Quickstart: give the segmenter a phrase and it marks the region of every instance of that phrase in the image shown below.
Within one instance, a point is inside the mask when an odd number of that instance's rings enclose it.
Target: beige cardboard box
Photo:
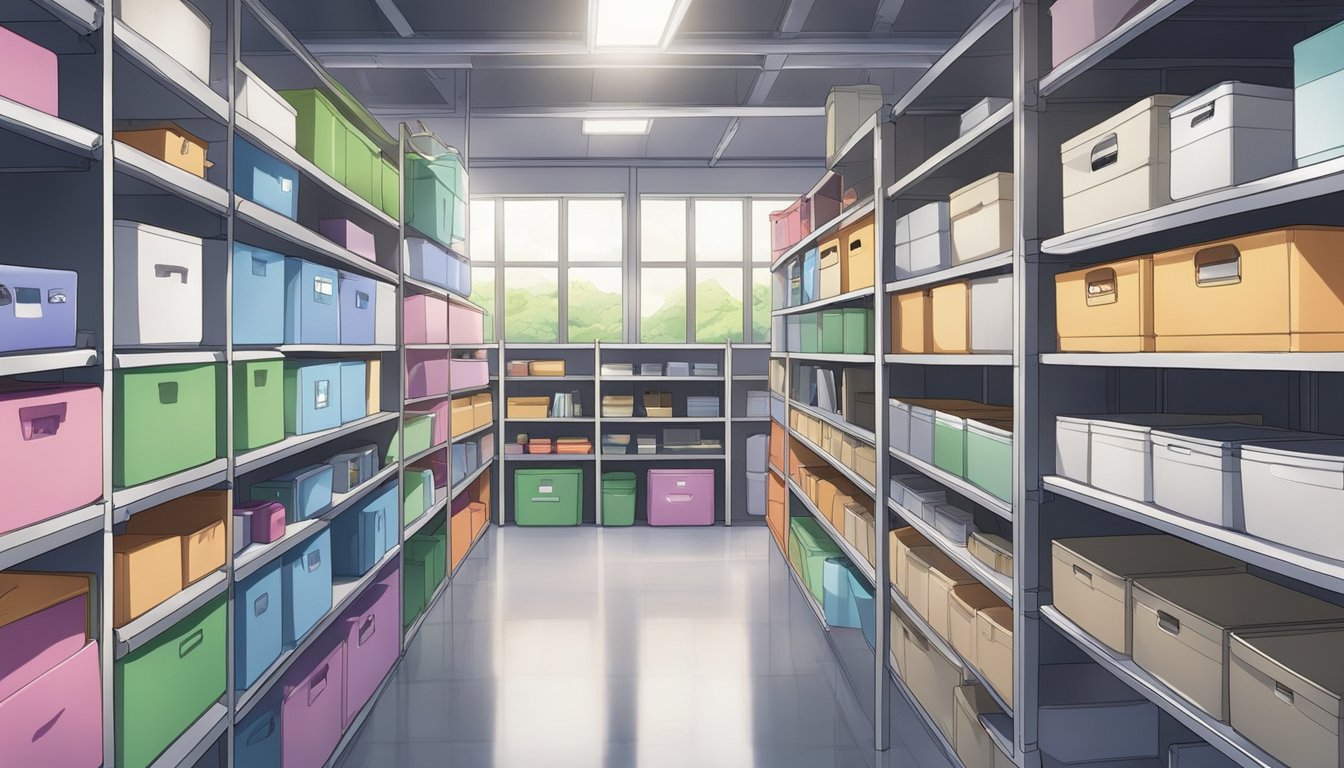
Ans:
[[[1152,352],[1155,348],[1153,321],[1153,262],[1151,257],[1138,257],[1057,275],[1055,282],[1058,347],[1060,352]]]
[[[1013,703],[1013,615],[1011,607],[1001,606],[984,609],[977,613],[976,667],[986,681],[1010,707]]]
[[[1341,760],[1341,739],[1344,734],[1341,700],[1344,690],[1339,654],[1344,645],[1344,627],[1238,632],[1231,637],[1229,679],[1230,725],[1287,765],[1338,767],[1344,764]]]
[[[841,292],[844,293],[873,287],[875,278],[875,265],[876,251],[874,239],[875,233],[874,217],[869,217],[864,220],[844,230],[841,235],[842,257],[842,279]]]
[[[976,583],[954,586],[949,594],[948,609],[948,639],[953,648],[972,665],[976,665],[976,635],[978,631],[977,614],[980,610],[1003,605],[1003,601],[984,585]]]
[[[905,640],[905,665],[902,669],[903,677],[915,698],[919,701],[941,732],[950,739],[954,731],[954,689],[961,683],[961,671],[948,660],[923,636],[909,626],[904,626]]]
[[[966,282],[960,282],[935,287],[931,292],[931,352],[946,354],[965,354],[970,352],[970,285]]]
[[[925,354],[932,351],[931,329],[932,325],[932,292],[928,290],[920,290],[898,294],[892,298],[892,335],[895,354]]]
[[[120,628],[181,591],[183,587],[182,545],[178,537],[167,536],[127,534],[113,537],[114,564],[113,587],[114,591],[113,626]]]
[[[985,688],[976,682],[958,686],[954,691],[955,716],[954,721],[953,747],[964,768],[1012,768],[1013,762],[998,749],[979,720],[980,715],[1002,713],[1001,708]]]

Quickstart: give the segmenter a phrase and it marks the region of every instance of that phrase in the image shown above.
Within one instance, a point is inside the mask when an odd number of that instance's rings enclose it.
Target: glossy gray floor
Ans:
[[[800,596],[764,526],[696,529],[493,529],[476,549],[426,623],[340,766],[355,767],[464,768],[866,768],[894,766],[942,768],[948,764],[923,726],[894,692],[892,750],[881,754],[871,751],[871,726],[809,604]],[[855,630],[843,630],[846,642],[863,641]]]

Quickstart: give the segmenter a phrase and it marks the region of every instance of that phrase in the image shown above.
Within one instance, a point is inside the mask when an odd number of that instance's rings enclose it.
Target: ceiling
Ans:
[[[823,106],[832,85],[880,84],[890,103],[906,91],[988,4],[990,0],[693,0],[673,41],[664,53],[636,55],[592,54],[587,51],[588,0],[353,0],[317,4],[310,0],[267,0],[266,6],[365,104],[392,129],[398,121],[420,119],[449,142],[463,143],[469,112],[472,165],[571,160],[700,165],[796,165],[821,163],[825,151]],[[580,119],[618,113],[654,117],[648,136],[584,136]]]

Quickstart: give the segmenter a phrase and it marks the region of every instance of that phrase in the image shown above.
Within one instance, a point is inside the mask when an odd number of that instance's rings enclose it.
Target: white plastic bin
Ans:
[[[952,255],[951,264],[958,265],[1012,250],[1014,234],[1014,182],[1012,173],[994,173],[952,193],[949,202],[951,222]]]
[[[910,447],[909,454],[913,457],[929,464],[933,464],[933,443],[934,425],[936,421],[936,409],[919,406],[910,406]]]
[[[397,314],[402,305],[397,299],[397,287],[377,280],[375,288],[375,343],[379,345],[397,345]]]
[[[960,132],[963,136],[988,119],[999,110],[1011,103],[1011,99],[998,97],[987,97],[962,114],[960,120]]]
[[[936,202],[924,206],[897,220],[895,227],[895,275],[898,280],[947,269],[952,264],[951,225],[950,221],[951,211],[949,202]]]
[[[173,59],[184,66],[203,83],[210,83],[211,25],[208,19],[190,3],[182,0],[119,0],[117,18]]]
[[[843,147],[864,122],[883,107],[884,99],[882,87],[874,85],[855,85],[851,86],[836,86],[832,88],[826,100],[825,111],[827,122],[826,145],[828,158],[833,157],[839,149]]]
[[[1225,423],[1258,424],[1261,417],[1252,415],[1136,414],[1079,417],[1090,420],[1089,463],[1090,484],[1095,487],[1132,499],[1145,502],[1153,502],[1152,455],[1150,435],[1153,428]]]
[[[1013,275],[1001,275],[970,280],[970,298],[971,352],[976,353],[996,353],[1011,352],[1013,348]]]
[[[1064,231],[1073,231],[1129,215],[1140,213],[1171,202],[1170,185],[1170,109],[1185,99],[1181,96],[1157,95],[1140,101],[1112,118],[1067,141],[1061,146]]]
[[[932,522],[937,532],[958,545],[965,546],[972,532],[976,531],[974,523],[974,515],[970,512],[950,504],[934,504],[932,508],[933,518]]]
[[[114,224],[114,277],[115,324],[114,343],[119,346],[170,344],[201,344],[203,334],[202,239],[138,222],[117,220]]]
[[[1241,476],[1243,495],[1245,532],[1256,537],[1336,560],[1344,560],[1344,439],[1244,444],[1241,449]]]
[[[1085,483],[1090,483],[1089,463],[1090,451],[1090,417],[1057,416],[1056,421],[1056,474],[1066,478]]]
[[[1291,170],[1294,164],[1293,135],[1293,90],[1230,81],[1219,84],[1171,109],[1171,197],[1177,200],[1245,183]]]
[[[235,82],[237,111],[291,147],[296,146],[296,120],[297,110],[243,64],[239,63]]]

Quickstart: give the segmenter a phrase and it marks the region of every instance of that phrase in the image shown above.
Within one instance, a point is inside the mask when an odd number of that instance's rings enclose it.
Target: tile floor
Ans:
[[[837,658],[763,526],[701,529],[524,529],[492,529],[459,572],[453,586],[437,604],[341,763],[341,768],[683,768],[926,768],[950,765],[898,693],[892,693],[892,749],[882,754],[871,750],[870,699],[856,697]],[[871,675],[872,656],[864,644],[862,656],[847,665],[859,680]],[[842,630],[836,644],[852,646],[858,630]]]

